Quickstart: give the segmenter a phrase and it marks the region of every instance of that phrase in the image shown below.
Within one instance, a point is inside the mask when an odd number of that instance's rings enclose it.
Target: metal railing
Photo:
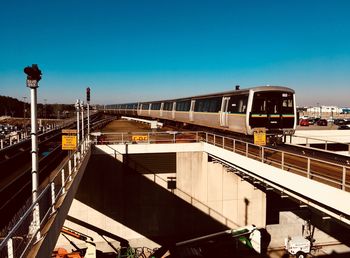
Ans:
[[[350,191],[350,167],[344,164],[334,163],[319,159],[278,150],[264,146],[258,146],[248,142],[204,132],[198,136],[206,142],[225,149],[275,167],[296,174],[303,176],[308,178],[346,191]]]
[[[350,144],[348,143],[343,143],[338,141],[326,139],[322,139],[313,137],[296,135],[291,135],[289,141],[290,144],[295,144],[297,143],[293,143],[294,139],[300,139],[300,142],[296,144],[301,145],[299,144],[304,145],[307,147],[315,149],[319,149],[321,148],[310,147],[310,145],[315,145],[320,144],[324,145],[324,150],[327,151],[329,150],[331,145],[340,145],[344,147],[345,150],[346,148],[347,153],[350,154]]]
[[[23,213],[20,218],[15,224],[11,224],[1,232],[0,253],[0,257],[25,257],[31,249],[35,242],[40,239],[40,233],[50,217],[56,212],[58,199],[66,193],[78,172],[84,158],[90,149],[90,143],[85,140],[80,145],[77,151],[73,152],[61,166],[56,170],[56,174],[49,178],[47,185],[43,188],[39,190],[39,194],[37,199],[34,203],[30,197],[25,206],[21,209]],[[38,227],[34,225],[33,220],[34,213],[39,210],[40,217],[40,226]]]
[[[156,144],[163,143],[179,143],[184,142],[182,143],[198,142],[199,140],[198,136],[200,132],[195,131],[166,131],[164,132],[131,132],[123,133],[125,132],[117,133],[107,133],[109,132],[104,133],[98,132],[100,133],[92,133],[92,138],[94,143],[101,144],[114,144],[135,143],[145,143],[149,144],[158,143]]]
[[[94,138],[94,142],[100,144],[127,144],[145,143],[149,144],[158,143],[187,143],[203,141],[247,157],[278,168],[292,173],[297,174],[342,190],[350,192],[350,166],[347,164],[343,164],[332,162],[288,152],[274,149],[267,146],[260,146],[240,140],[211,133],[199,131],[169,131],[165,132],[149,132],[115,133],[100,133]]]

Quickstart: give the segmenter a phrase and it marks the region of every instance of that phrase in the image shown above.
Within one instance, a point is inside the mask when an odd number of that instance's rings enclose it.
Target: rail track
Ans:
[[[31,202],[31,141],[27,140],[11,146],[0,151],[0,212],[1,216],[0,225],[0,231],[9,225],[10,220],[14,221],[19,218],[21,208]],[[61,128],[38,136],[39,162],[39,192],[41,187],[40,187],[55,170],[68,156],[68,152],[61,149]],[[91,130],[98,128],[109,122],[112,118],[96,115],[91,118]],[[72,123],[65,128],[74,128],[74,124]]]

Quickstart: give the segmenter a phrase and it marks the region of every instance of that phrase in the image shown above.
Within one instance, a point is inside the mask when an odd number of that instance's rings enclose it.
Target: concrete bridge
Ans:
[[[1,242],[1,253],[13,257],[20,257],[19,253],[13,251],[21,243],[23,253],[32,257],[49,257],[60,234],[60,230],[66,218],[66,225],[94,238],[98,249],[113,252],[113,248],[124,245],[156,247],[163,246],[226,229],[252,224],[266,229],[271,238],[270,247],[281,248],[285,237],[293,235],[302,235],[306,230],[306,220],[315,226],[313,237],[317,240],[315,244],[324,245],[340,247],[348,253],[349,239],[344,235],[333,231],[344,232],[349,228],[350,206],[343,203],[350,197],[346,180],[339,182],[339,188],[319,182],[307,171],[302,175],[288,171],[283,161],[281,166],[268,162],[268,148],[254,147],[257,151],[254,157],[249,151],[252,146],[246,144],[246,149],[238,149],[238,143],[215,135],[196,132],[182,135],[168,132],[169,140],[164,135],[142,142],[134,142],[130,133],[101,144],[85,142],[66,164],[57,171],[57,176],[49,181],[38,202],[41,208],[42,217],[40,231],[28,234],[27,228],[30,223],[32,205],[26,214]],[[23,232],[27,232],[25,240],[18,240],[19,235],[23,236]],[[57,246],[65,246],[64,242],[60,239]]]

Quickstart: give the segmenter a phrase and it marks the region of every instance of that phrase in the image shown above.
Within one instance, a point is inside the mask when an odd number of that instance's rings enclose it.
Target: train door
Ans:
[[[190,121],[194,121],[194,114],[195,100],[191,100],[191,102],[189,114],[189,119]]]
[[[220,126],[227,127],[228,127],[228,113],[227,111],[228,105],[230,98],[231,97],[223,97],[221,108],[220,115]]]
[[[164,116],[163,115],[164,102],[162,102],[160,108],[160,117]]]
[[[137,111],[138,115],[141,115],[142,113],[141,114],[142,110],[142,105],[140,102],[138,105],[138,113]]]
[[[172,119],[175,119],[176,103],[177,102],[173,102],[172,113]]]

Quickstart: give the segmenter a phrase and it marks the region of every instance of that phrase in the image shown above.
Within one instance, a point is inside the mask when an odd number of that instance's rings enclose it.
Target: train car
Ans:
[[[286,87],[276,86],[261,86],[245,89],[240,89],[236,86],[236,90],[218,93],[175,99],[146,102],[118,105],[117,112],[124,114],[136,114],[140,116],[158,119],[170,120],[178,122],[226,130],[246,135],[253,135],[255,131],[264,128],[271,141],[281,140],[282,136],[294,134],[297,121],[295,99],[295,94],[294,90]],[[110,107],[117,105],[111,105]]]

